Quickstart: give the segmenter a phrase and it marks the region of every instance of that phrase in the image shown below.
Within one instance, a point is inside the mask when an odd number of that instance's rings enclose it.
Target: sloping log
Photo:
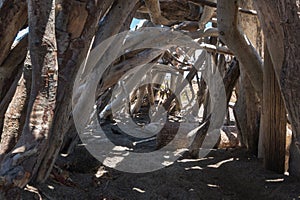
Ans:
[[[155,24],[169,25],[168,24],[170,23],[168,19],[166,19],[163,15],[162,17],[161,10],[159,0],[145,0],[146,7],[148,8],[151,21]]]
[[[146,93],[146,85],[144,85],[142,86],[139,88],[138,87],[137,94],[137,98],[135,104],[133,106],[133,108],[132,108],[130,113],[133,114],[139,113],[138,112],[140,109],[142,105],[144,98],[144,97]]]
[[[0,65],[0,75],[1,73],[0,80],[0,102],[3,100],[6,95],[7,92],[10,88],[11,84],[14,79],[17,72],[21,67],[19,66],[22,66],[26,56],[27,52],[28,40],[28,36],[24,36],[21,40],[10,52],[7,57],[4,61],[2,65]]]
[[[174,1],[166,0],[160,0],[159,3],[161,12],[161,16],[167,19],[172,23],[178,23],[184,21],[199,21],[201,12],[200,11],[200,6],[192,4],[186,1],[178,0]],[[135,15],[136,18],[142,19],[146,19],[150,20],[149,11],[146,6],[144,6],[139,9]]]
[[[237,1],[233,0],[219,0],[217,6],[218,23],[219,35],[220,39],[231,49],[236,56],[240,62],[255,89],[261,97],[263,85],[262,68],[262,61],[260,57],[255,49],[249,40],[240,30],[238,26],[238,6]]]
[[[18,85],[12,100],[10,103],[8,108],[5,114],[3,133],[1,140],[0,147],[0,163],[3,156],[14,148],[20,137],[25,123],[26,117],[26,113],[30,96],[31,84],[31,80],[32,76],[31,69],[26,66],[25,65],[21,79],[18,81]]]
[[[120,63],[112,66],[107,70],[105,71],[102,79],[99,84],[97,92],[97,95],[99,95],[103,92],[117,83],[124,74],[137,66],[149,63],[153,60],[155,59],[162,54],[162,50],[156,49],[146,49],[135,56]]]
[[[3,130],[4,116],[6,111],[9,104],[12,99],[16,89],[17,85],[22,73],[23,63],[25,59],[27,51],[28,39],[26,35],[11,51],[3,63],[0,67],[0,109],[1,107],[0,114],[0,138]]]
[[[126,23],[125,23],[127,19],[134,10],[134,14],[135,13],[135,9],[138,2],[138,0],[127,1],[121,0],[116,0],[112,5],[112,6],[109,12],[105,17],[101,23],[100,21],[99,27],[94,40],[93,47],[97,46],[99,44],[108,38],[120,32],[120,31]],[[118,16],[117,20],[116,16]]]
[[[41,182],[45,181],[51,171],[60,150],[63,140],[63,138],[69,127],[66,125],[71,117],[72,103],[72,90],[74,81],[78,70],[82,62],[85,58],[91,44],[92,39],[96,32],[97,28],[97,24],[102,17],[107,13],[107,4],[111,4],[111,0],[98,1],[90,0],[86,2],[71,1],[65,0],[60,3],[61,9],[56,18],[56,29],[58,49],[58,63],[60,71],[58,82],[57,97],[56,96],[57,105],[55,109],[55,115],[53,121],[52,132],[54,133],[49,138],[50,144],[46,151],[36,176],[36,181]],[[78,28],[77,24],[81,24]]]
[[[300,36],[299,32],[300,28],[299,11],[299,3],[295,0],[280,0],[272,1],[268,0],[264,1],[260,1],[254,0],[255,4],[257,8],[258,14],[266,40],[270,55],[275,71],[276,77],[280,84],[280,89],[283,95],[285,104],[292,127],[293,135],[290,150],[289,172],[292,175],[300,178],[300,98],[300,53],[299,55],[300,47]]]
[[[242,146],[244,146],[254,155],[258,155],[259,127],[260,129],[260,110],[259,101],[256,95],[255,91],[251,90],[253,88],[249,79],[243,71],[241,71],[241,77],[239,81],[239,86],[237,94],[238,98],[233,110],[239,132],[241,139]]]
[[[237,82],[240,75],[240,69],[238,61],[234,58],[234,59],[231,63],[228,69],[226,70],[225,75],[223,79],[225,89],[226,93],[227,104],[229,104],[232,94],[234,88]]]
[[[139,2],[119,1],[110,1],[108,0],[103,2],[101,9],[101,14],[100,18],[102,18],[105,13],[105,17],[99,23],[92,49],[109,37],[120,32],[125,31],[130,29],[130,25],[132,21],[134,15],[136,11],[141,5]],[[70,154],[79,140],[79,137],[75,126],[74,121],[72,116],[70,116],[67,123],[66,133],[64,137],[63,142],[61,149],[63,154]],[[116,20],[115,15],[120,16],[120,20]],[[101,101],[101,106],[105,106],[105,101]],[[111,23],[113,20],[115,22],[112,27]],[[110,73],[110,78],[112,75]],[[102,108],[97,108],[102,110]]]
[[[197,5],[206,6],[213,8],[217,8],[217,3],[216,1],[208,0],[186,0]],[[242,8],[238,8],[238,10],[239,12],[251,15],[257,15],[257,12],[254,10]]]
[[[224,86],[226,94],[227,104],[228,106],[232,92],[240,75],[239,64],[236,60],[233,60],[223,79]],[[194,158],[198,158],[199,154],[199,149],[202,145],[209,129],[211,119],[211,115],[207,115],[207,116],[203,121],[201,125],[201,127],[197,132],[195,137],[194,140],[189,148],[189,152],[190,156]],[[220,137],[219,142],[221,139],[221,134]]]
[[[27,5],[26,0],[5,0],[1,2],[0,15],[0,39],[1,37],[0,44],[1,53],[0,56],[0,67],[6,58],[9,53],[14,40],[14,39],[19,31],[25,24],[27,20]],[[0,74],[1,78],[2,74]]]
[[[0,176],[4,178],[4,186],[11,186],[24,187],[33,177],[36,173],[47,148],[47,142],[50,134],[50,130],[56,102],[55,100],[57,84],[57,74],[58,72],[54,21],[55,15],[55,1],[45,2],[29,1],[28,0],[29,25],[30,29],[29,36],[29,41],[30,55],[33,69],[32,74],[32,87],[26,116],[26,120],[21,137],[15,148],[8,154],[7,154],[2,163],[0,171]]]
[[[211,19],[214,14],[214,13],[216,10],[216,8],[210,7],[208,6],[204,6],[202,14],[199,22],[199,26],[200,30],[205,28],[205,26]],[[213,1],[216,3],[216,0]]]
[[[210,123],[210,114],[203,122],[201,125],[200,129],[197,132],[193,142],[192,143],[189,148],[189,153],[192,158],[198,158],[199,156],[199,149],[202,145],[204,141],[206,136],[209,129]]]
[[[247,147],[248,150],[255,155],[258,155],[259,134],[260,124],[260,115],[261,111],[260,106],[260,101],[256,93],[250,78],[247,72],[246,66],[245,68],[242,62],[240,69],[241,77],[238,84],[237,91],[237,95],[238,99],[234,108],[234,113],[237,124],[242,145]],[[248,39],[255,49],[260,49],[262,44],[258,42],[260,41],[261,35],[259,28],[258,20],[256,16],[246,15],[241,15],[240,13],[239,18],[240,29],[241,27],[244,33],[244,34],[249,36]],[[239,2],[241,6],[251,9],[253,6],[253,2],[248,0],[240,0]]]
[[[264,158],[264,164],[266,169],[275,171],[275,172],[283,174],[285,171],[285,162],[286,140],[286,124],[287,122],[286,111],[278,83],[270,56],[267,48],[265,48],[264,59],[264,87],[263,94],[262,117],[262,132],[264,139],[263,138]]]

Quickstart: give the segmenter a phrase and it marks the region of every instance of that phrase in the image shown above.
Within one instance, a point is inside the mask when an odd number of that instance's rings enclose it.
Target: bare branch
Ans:
[[[197,5],[205,6],[214,7],[212,8],[217,8],[217,3],[207,0],[188,0],[188,1]],[[257,12],[255,10],[251,10],[240,8],[238,8],[238,10],[239,12],[251,15],[257,15]]]
[[[263,85],[262,66],[262,61],[260,57],[248,38],[239,30],[238,23],[238,8],[237,1],[233,0],[219,0],[218,3],[217,13],[218,15],[218,27],[220,36],[219,36],[222,41],[231,49],[241,63],[250,79],[252,84],[257,92],[258,92],[261,97]]]
[[[221,54],[234,55],[234,53],[229,49],[225,47],[221,46],[217,46],[209,44],[201,44],[200,46],[204,49],[208,51],[209,52],[219,53]]]
[[[162,16],[160,7],[159,0],[145,0],[145,3],[149,11],[149,13],[151,21],[155,24],[159,24],[166,25],[170,24],[170,21],[164,17]]]
[[[22,0],[17,3],[11,0],[6,0],[2,2],[2,5],[0,9],[0,39],[1,37],[0,44],[1,53],[0,56],[0,65],[1,65],[8,54],[10,50],[16,35],[22,27],[23,27],[27,20],[27,8],[26,1]]]
[[[201,30],[205,28],[205,26],[210,20],[214,14],[214,13],[216,9],[217,8],[206,6],[205,5],[199,22],[199,29]],[[216,2],[216,0],[213,1]]]

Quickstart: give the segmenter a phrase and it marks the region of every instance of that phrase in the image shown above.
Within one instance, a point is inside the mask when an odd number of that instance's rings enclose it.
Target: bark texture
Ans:
[[[29,34],[29,47],[33,71],[32,72],[32,79],[33,83],[31,87],[31,92],[26,117],[25,125],[22,132],[22,136],[16,146],[3,160],[0,171],[0,176],[5,178],[5,185],[12,185],[20,187],[24,187],[35,175],[43,157],[47,144],[49,138],[52,121],[54,114],[54,110],[56,103],[57,75],[58,71],[54,22],[55,16],[55,6],[54,1],[42,2],[28,0],[28,6],[29,26],[31,30]]]
[[[242,32],[238,26],[238,1],[234,0],[219,0],[217,5],[218,25],[219,32],[220,38],[233,52],[237,57],[240,62],[256,91],[261,95],[263,86],[262,67],[262,60],[246,35]]]
[[[0,67],[7,56],[10,51],[11,47],[16,36],[20,29],[24,26],[27,21],[27,5],[26,0],[5,0],[1,2],[0,15],[0,39],[1,37],[0,46],[1,51],[0,58]],[[0,73],[0,77],[2,76]]]
[[[276,77],[279,82],[281,92],[282,92],[285,104],[292,126],[293,132],[292,141],[290,149],[289,173],[300,178],[300,102],[300,79],[299,75],[300,71],[300,36],[299,32],[300,28],[299,10],[300,12],[299,1],[295,0],[289,0],[285,1],[281,0],[272,1],[268,0],[264,1],[260,1],[254,0],[258,13],[266,39],[271,59],[274,65]]]
[[[280,90],[278,82],[276,78],[275,71],[269,54],[268,49],[265,49],[264,60],[264,88],[263,95],[262,118],[262,131],[263,137],[264,158],[264,162],[266,169],[272,170],[279,173],[284,173],[285,167],[285,161],[286,139],[286,125],[287,121],[286,116],[286,112]]]

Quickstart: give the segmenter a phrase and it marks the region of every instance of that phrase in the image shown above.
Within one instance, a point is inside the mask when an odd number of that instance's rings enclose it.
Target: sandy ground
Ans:
[[[279,174],[265,170],[261,161],[242,148],[213,149],[206,157],[199,159],[189,159],[186,157],[181,158],[171,165],[157,171],[139,174],[121,172],[104,166],[97,160],[88,153],[84,146],[78,145],[72,154],[66,157],[60,156],[49,178],[45,183],[36,185],[29,185],[23,190],[13,190],[8,192],[7,197],[8,200],[22,199],[27,200],[35,199],[52,200],[96,200],[100,199],[115,200],[153,199],[157,200],[172,199],[202,200],[213,199],[223,199],[227,200],[242,199],[280,199],[285,200],[300,199],[300,181],[288,176]],[[111,139],[126,143],[130,138],[124,139],[121,132],[111,125],[107,125],[106,128],[111,135]],[[144,148],[149,150],[154,149],[155,141],[145,144]],[[4,198],[0,196],[0,200]]]
[[[252,156],[243,149],[223,149],[215,150],[210,153],[204,158],[196,160],[185,159],[179,160],[171,166],[165,168],[154,172],[142,174],[133,174],[121,172],[103,167],[99,162],[90,156],[86,156],[86,151],[81,147],[77,147],[76,151],[81,157],[70,157],[62,159],[60,164],[66,166],[62,171],[61,168],[59,177],[53,172],[46,183],[28,187],[18,195],[14,193],[8,199],[54,199],[61,200],[68,199],[72,200],[93,199],[193,199],[289,199],[300,199],[300,182],[290,177],[274,173],[263,169],[261,161]],[[98,170],[99,178],[95,176]]]

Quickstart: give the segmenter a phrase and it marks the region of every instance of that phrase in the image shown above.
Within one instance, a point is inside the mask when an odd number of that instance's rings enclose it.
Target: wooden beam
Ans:
[[[215,8],[217,8],[217,3],[207,0],[188,0],[188,2],[194,3],[194,4],[203,6],[207,6]],[[251,15],[257,15],[257,12],[255,10],[251,10],[242,8],[238,8],[238,10],[239,12]]]
[[[264,160],[264,164],[266,169],[274,171],[278,173],[284,173],[285,167],[286,133],[286,125],[287,121],[286,112],[283,99],[282,98],[278,82],[276,78],[274,67],[272,63],[268,49],[265,46],[264,61],[264,80],[262,114],[262,128],[261,132],[263,136]]]

